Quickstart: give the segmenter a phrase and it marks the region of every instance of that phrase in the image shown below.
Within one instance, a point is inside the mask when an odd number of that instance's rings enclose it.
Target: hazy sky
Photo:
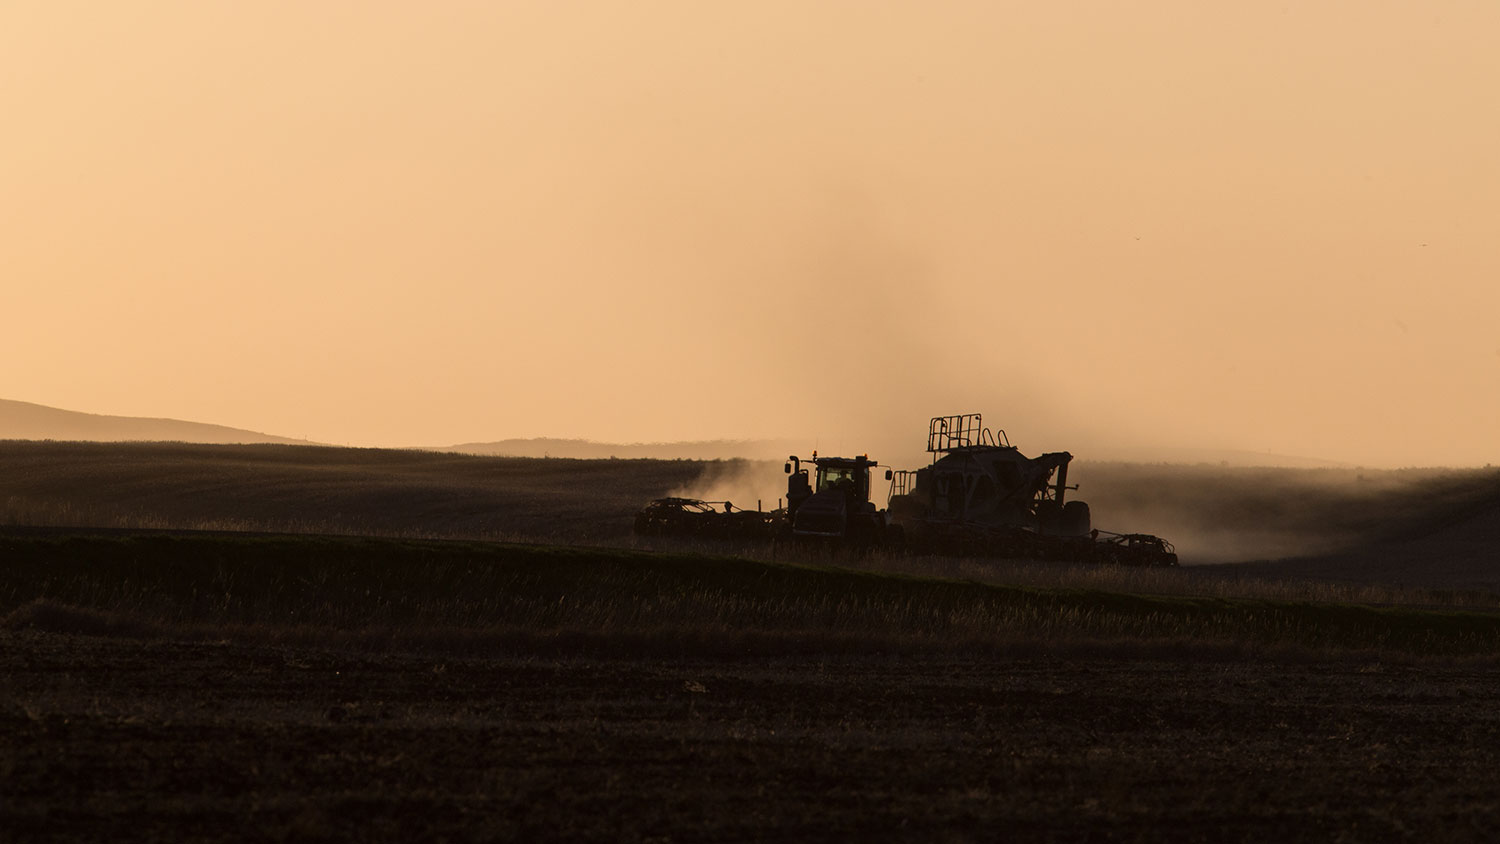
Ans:
[[[5,1],[0,10],[0,261],[5,319],[0,397],[101,413],[176,417],[355,445],[441,444],[531,435],[638,441],[776,436],[852,451],[895,434],[920,442],[930,415],[980,410],[1028,451],[1067,448],[1083,458],[1146,445],[1243,448],[1383,465],[1500,462],[1500,3],[1331,0],[1299,3],[681,2]]]

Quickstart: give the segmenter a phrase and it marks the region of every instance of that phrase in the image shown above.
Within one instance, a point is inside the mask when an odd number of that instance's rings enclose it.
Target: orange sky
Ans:
[[[1239,448],[1383,465],[1500,463],[1500,50],[1500,6],[1490,2],[1320,2],[1304,4],[892,2],[162,2],[19,2],[0,6],[0,279],[4,278],[1,397],[100,413],[177,417],[353,445],[442,444],[520,436],[573,436],[622,441],[779,436],[851,451],[895,435],[920,441],[929,415],[980,410],[1029,452],[1065,448],[1084,458],[1144,446]]]

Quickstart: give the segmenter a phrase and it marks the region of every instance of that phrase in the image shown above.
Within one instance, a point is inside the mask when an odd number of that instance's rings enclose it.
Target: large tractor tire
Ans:
[[[1060,522],[1060,535],[1071,537],[1080,537],[1088,535],[1091,529],[1091,516],[1088,504],[1082,501],[1069,501],[1062,507]]]

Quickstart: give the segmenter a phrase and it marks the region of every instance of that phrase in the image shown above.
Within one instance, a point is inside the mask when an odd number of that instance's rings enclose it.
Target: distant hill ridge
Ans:
[[[111,416],[59,409],[28,402],[0,399],[0,440],[129,441],[167,441],[201,444],[318,444],[308,440],[283,437],[221,425],[162,418]],[[805,454],[810,442],[785,439],[721,439],[679,442],[617,443],[578,439],[542,437],[419,447],[415,450],[453,452],[486,456],[592,459],[721,460],[737,459],[782,461],[789,454]],[[1322,459],[1246,451],[1164,447],[1156,448],[1114,448],[1098,451],[1083,450],[1074,452],[1081,462],[1114,462],[1192,464],[1213,463],[1228,466],[1277,466],[1307,468],[1334,468],[1348,465]],[[908,455],[904,463],[900,456],[906,451],[892,443],[886,448],[876,448],[874,452],[911,469],[926,464],[928,455]]]
[[[782,461],[790,454],[802,454],[809,450],[808,444],[790,440],[734,440],[726,439],[662,443],[635,443],[627,444],[563,438],[531,438],[469,443],[422,449],[488,456],[591,459],[662,459],[715,460],[737,459]],[[1201,464],[1220,464],[1226,466],[1273,466],[1291,468],[1353,468],[1347,464],[1325,459],[1228,449],[1161,448],[1116,448],[1100,454],[1074,454],[1082,462],[1105,462],[1190,465]],[[898,451],[893,447],[876,451],[883,455]],[[924,456],[909,468],[927,464]]]
[[[219,425],[162,418],[129,417],[93,414],[54,408],[27,402],[0,399],[0,439],[25,440],[112,441],[164,441],[207,444],[226,443],[257,443],[310,444],[305,440],[298,440]]]
[[[699,460],[738,459],[769,460],[782,459],[797,450],[796,444],[786,441],[762,440],[716,440],[667,443],[636,443],[632,444],[604,443],[581,439],[545,438],[509,439],[491,442],[461,444],[432,450],[450,451],[477,455],[519,457],[542,457],[588,459],[676,459]]]

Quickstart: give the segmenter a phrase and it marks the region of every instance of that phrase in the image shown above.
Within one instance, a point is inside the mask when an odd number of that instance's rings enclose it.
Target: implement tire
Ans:
[[[1089,534],[1091,527],[1091,516],[1088,504],[1082,501],[1068,501],[1062,508],[1059,531],[1063,536],[1072,537],[1082,537]]]

